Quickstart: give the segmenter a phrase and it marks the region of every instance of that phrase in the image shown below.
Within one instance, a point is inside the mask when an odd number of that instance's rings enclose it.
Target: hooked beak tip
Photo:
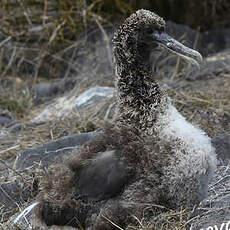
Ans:
[[[167,34],[165,33],[163,33],[157,37],[157,41],[167,49],[172,52],[173,52],[184,59],[185,59],[189,62],[199,67],[200,64],[202,63],[203,59],[200,53],[192,49],[187,47],[171,37]]]

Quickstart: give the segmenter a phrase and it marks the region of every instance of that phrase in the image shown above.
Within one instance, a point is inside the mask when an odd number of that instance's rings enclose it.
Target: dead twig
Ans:
[[[22,179],[23,183],[28,184],[27,180],[26,182],[25,180],[21,174],[15,170],[2,160],[0,158],[0,163],[1,163],[6,166],[6,168],[10,169],[10,170],[20,177]]]
[[[106,32],[103,27],[100,23],[98,19],[95,17],[94,18],[94,19],[96,23],[101,31],[103,35],[104,40],[106,44],[106,48],[108,56],[108,58],[111,68],[113,65],[112,58],[112,54],[110,44],[110,40]]]
[[[7,38],[0,42],[0,48],[6,43],[11,40],[11,38],[13,37],[9,36]]]
[[[42,21],[43,26],[45,26],[46,21],[47,7],[47,0],[44,0],[43,16]]]
[[[11,67],[16,56],[17,56],[17,51],[16,53],[17,49],[17,48],[16,45],[13,49],[13,51],[11,55],[10,59],[4,71],[1,75],[1,77],[5,76],[8,71]]]

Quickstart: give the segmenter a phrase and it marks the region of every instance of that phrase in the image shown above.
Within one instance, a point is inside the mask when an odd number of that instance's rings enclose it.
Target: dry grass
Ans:
[[[116,23],[127,16],[134,11],[141,8],[154,9],[163,17],[167,17],[170,11],[171,19],[177,22],[182,23],[192,24],[196,30],[199,26],[204,29],[211,26],[219,26],[223,27],[229,24],[229,2],[226,0],[221,1],[217,0],[211,2],[207,0],[201,2],[197,0],[185,5],[184,0],[176,1],[165,0],[157,1],[141,1],[134,0],[130,1],[120,0],[113,1],[103,0],[90,1],[82,0],[77,1],[73,0],[68,1],[62,0],[58,1],[54,0],[50,1],[46,0],[29,0],[24,2],[13,0],[0,0],[1,11],[0,12],[1,16],[0,21],[1,26],[0,31],[0,67],[1,77],[11,74],[16,75],[22,73],[35,82],[39,76],[54,78],[62,76],[68,65],[63,57],[59,55],[66,47],[70,47],[79,37],[83,33],[87,35],[89,30],[96,27],[101,27],[101,25],[111,25],[111,22]]]
[[[0,108],[6,110],[13,113],[16,119],[26,119],[26,117],[33,106],[33,100],[29,87],[30,83],[29,81],[25,81],[25,78],[21,77],[13,77],[7,76],[3,78],[1,78],[0,91]]]
[[[22,190],[33,187],[40,179],[44,173],[43,169],[38,166],[37,170],[18,175],[13,169],[14,162],[13,159],[24,149],[35,146],[39,144],[45,143],[70,134],[89,131],[104,127],[108,122],[100,118],[106,113],[107,106],[112,102],[108,101],[96,108],[89,108],[82,114],[73,113],[71,117],[65,118],[61,120],[45,123],[35,126],[27,124],[21,131],[4,136],[0,136],[1,145],[0,149],[1,169],[7,169],[8,173],[4,174],[4,182],[18,181],[18,183],[23,185]],[[214,136],[229,130],[229,114],[230,102],[228,99],[230,95],[229,89],[230,83],[228,76],[224,75],[210,80],[203,87],[199,88],[193,83],[187,83],[186,88],[171,88],[167,90],[173,99],[178,109],[186,116],[188,120],[201,126],[209,135]],[[185,230],[185,225],[188,219],[188,212],[185,210],[169,211],[158,216],[147,223],[143,220],[137,220],[137,226],[129,229],[137,229],[141,230],[148,229],[154,230],[165,229],[172,229]],[[4,220],[20,209],[16,208],[9,213],[8,210],[3,216]],[[33,200],[36,193],[32,193],[28,201]],[[3,163],[3,160],[9,160],[9,164]]]
[[[230,95],[229,86],[230,88],[229,74],[227,78],[226,75],[222,76],[221,75],[217,78],[211,79],[207,81],[194,83],[184,89],[169,89],[169,93],[172,97],[177,107],[187,119],[187,120],[196,124],[200,126],[204,130],[212,137],[224,132],[230,130],[230,100],[229,102]],[[204,85],[200,87],[196,84],[200,85]]]
[[[65,59],[58,54],[66,48],[74,44],[77,39],[82,33],[87,34],[89,30],[103,24],[110,24],[111,16],[118,19],[117,16],[121,17],[122,14],[129,13],[133,11],[127,3],[123,0],[117,0],[113,2],[103,0],[99,0],[90,2],[83,0],[73,1],[75,0],[67,1],[63,0],[59,1],[53,1],[41,0],[22,2],[0,0],[1,10],[1,17],[0,40],[3,40],[0,44],[1,50],[0,67],[1,77],[12,72],[15,76],[19,73],[23,73],[36,82],[38,77],[42,75],[46,77],[55,78],[60,76],[66,68],[68,64]],[[49,61],[49,67],[47,64]]]

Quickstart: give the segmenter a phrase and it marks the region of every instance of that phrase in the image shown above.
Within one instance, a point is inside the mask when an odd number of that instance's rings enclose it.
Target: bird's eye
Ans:
[[[154,28],[150,27],[149,28],[148,27],[146,31],[147,33],[148,34],[152,34],[154,32]]]

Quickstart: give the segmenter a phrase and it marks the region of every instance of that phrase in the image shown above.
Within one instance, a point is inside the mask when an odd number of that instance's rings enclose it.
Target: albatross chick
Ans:
[[[215,151],[211,144],[210,139],[203,131],[189,123],[185,119],[172,104],[166,93],[155,81],[156,73],[151,72],[150,53],[160,46],[171,51],[192,63],[198,65],[202,60],[201,54],[186,47],[165,33],[165,21],[154,13],[147,10],[139,10],[126,19],[114,35],[114,51],[116,75],[115,80],[118,98],[117,116],[116,121],[101,134],[77,149],[73,156],[63,164],[51,166],[45,178],[37,199],[39,203],[36,209],[36,226],[44,229],[52,225],[69,225],[80,229],[93,230],[107,230],[118,229],[115,225],[126,228],[135,221],[134,216],[140,220],[147,211],[149,217],[154,215],[154,205],[162,205],[169,208],[190,207],[199,203],[207,194],[208,184],[216,166],[216,160]]]

